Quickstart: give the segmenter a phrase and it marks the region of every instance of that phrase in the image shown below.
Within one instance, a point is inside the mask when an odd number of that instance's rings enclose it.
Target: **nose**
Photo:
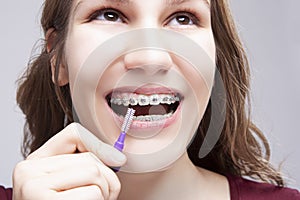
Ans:
[[[167,51],[160,50],[144,49],[145,50],[140,50],[131,52],[125,55],[124,58],[124,62],[125,66],[128,70],[139,69],[141,70],[148,75],[153,75],[157,73],[168,71],[172,65],[173,62],[170,55]]]

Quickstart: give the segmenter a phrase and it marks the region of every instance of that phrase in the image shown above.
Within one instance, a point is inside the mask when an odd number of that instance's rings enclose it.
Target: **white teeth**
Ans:
[[[138,103],[138,99],[132,96],[131,96],[129,100],[129,104],[132,106],[136,106]]]
[[[122,99],[116,99],[117,104],[120,105],[122,104]]]
[[[166,95],[162,95],[161,98],[161,103],[164,104],[171,104],[170,98],[172,98],[170,96]]]
[[[173,113],[172,112],[164,115],[153,115],[139,116],[135,116],[134,115],[133,120],[146,122],[157,121],[163,120],[168,118],[172,116]]]
[[[114,94],[110,101],[111,104],[120,105],[127,107],[130,105],[133,106],[139,105],[140,106],[154,105],[165,104],[170,104],[168,105],[175,103],[176,101],[180,101],[180,97],[175,95],[176,94],[158,94],[146,95],[131,93],[116,93],[118,94]],[[168,118],[172,116],[173,115],[173,111],[169,113],[162,115],[147,115],[133,116],[133,120],[144,122],[151,122],[155,121],[159,122]],[[122,118],[124,118],[124,116],[120,115],[118,115]]]
[[[149,98],[150,102],[150,105],[159,105],[160,103],[160,99],[159,95],[151,95]]]
[[[128,107],[130,103],[128,98],[124,97],[126,98],[122,99],[122,104],[127,107],[127,105]]]
[[[162,94],[144,95],[133,94],[125,93],[121,93],[123,94],[118,94],[111,98],[110,103],[118,105],[122,105],[126,107],[130,105],[133,106],[139,105],[142,106],[152,105],[167,104],[169,105],[175,103],[176,101],[180,101],[180,99],[179,97],[174,95],[175,94]]]
[[[143,95],[139,95],[138,98],[138,103],[140,106],[144,106],[149,105],[149,101],[150,103],[149,98],[150,97]]]

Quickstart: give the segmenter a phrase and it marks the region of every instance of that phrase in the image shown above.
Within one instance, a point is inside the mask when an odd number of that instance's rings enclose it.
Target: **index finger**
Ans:
[[[68,154],[72,154],[78,152],[87,152],[87,151],[91,152],[99,159],[106,164],[110,166],[119,166],[123,165],[126,161],[125,155],[117,150],[111,146],[103,142],[90,132],[79,124],[77,123],[72,123],[66,127],[61,131],[51,138],[42,146],[34,152],[27,157],[27,159],[35,159],[49,157],[59,155]]]
[[[79,135],[77,133],[77,126],[74,124],[76,123],[72,123],[66,127],[47,141],[47,142],[38,149],[32,153],[26,158],[29,159],[33,159],[49,157],[64,154],[71,154],[77,152],[77,151],[82,152],[87,152],[87,150],[80,139]]]

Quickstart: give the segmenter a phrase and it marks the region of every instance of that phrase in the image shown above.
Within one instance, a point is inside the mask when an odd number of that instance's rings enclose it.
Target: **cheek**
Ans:
[[[200,46],[206,55],[202,55],[203,61],[200,65],[202,67],[197,66],[193,66],[187,61],[182,59],[177,61],[179,64],[181,73],[185,76],[187,81],[190,85],[199,102],[201,102],[200,110],[205,109],[208,101],[210,97],[213,85],[214,75],[216,67],[215,66],[216,48],[213,34],[211,28],[203,33],[200,38],[198,34],[196,35],[191,35],[190,38]],[[202,56],[199,54],[200,58]]]
[[[206,31],[200,34],[198,32],[197,34],[193,34],[189,35],[190,39],[191,39],[201,47],[214,64],[215,64],[216,52],[216,47],[212,30],[210,29],[206,30],[204,30]]]
[[[66,58],[69,74],[69,79],[71,88],[71,92],[74,84],[75,79],[79,72],[81,67],[83,66],[88,59],[88,58],[91,54],[102,42],[106,40],[106,37],[103,37],[103,34],[100,33],[96,34],[94,32],[86,30],[83,26],[82,28],[73,28],[71,32],[69,34],[66,41],[66,45],[65,49],[66,53]]]
[[[83,48],[82,45],[79,49],[80,43],[78,39],[77,41],[75,36],[75,38],[71,36],[67,41],[66,44],[66,58],[69,75],[69,79],[71,90],[72,92],[73,90],[73,88],[76,77],[79,72],[80,68],[84,63],[84,62],[87,58],[88,54],[86,53],[89,49],[89,48],[85,46]]]
[[[183,59],[178,59],[178,56],[177,58],[173,58],[178,66],[178,68],[180,72],[183,76],[187,83],[190,85],[191,91],[187,91],[193,93],[193,94],[196,98],[198,103],[199,113],[202,113],[203,110],[205,110],[208,100],[209,100],[212,87],[212,81],[213,77],[210,77],[213,75],[214,69],[212,66],[203,67],[199,69],[192,65],[190,63]],[[205,71],[202,69],[205,68]],[[187,95],[191,95],[189,94],[184,94]]]

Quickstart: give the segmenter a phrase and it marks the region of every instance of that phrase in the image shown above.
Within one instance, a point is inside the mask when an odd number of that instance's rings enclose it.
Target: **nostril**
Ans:
[[[132,52],[131,52],[125,55],[124,58],[124,63],[126,68],[130,70],[131,69],[141,69],[148,73],[152,75],[156,73],[156,72],[169,70],[172,65],[173,61],[172,61],[171,57],[167,51],[159,50],[140,50]]]
[[[148,65],[138,66],[139,71],[140,70],[144,72],[142,73],[148,74],[146,75],[152,76],[159,73],[163,73],[169,70],[170,67],[169,66],[154,64],[146,64]]]

